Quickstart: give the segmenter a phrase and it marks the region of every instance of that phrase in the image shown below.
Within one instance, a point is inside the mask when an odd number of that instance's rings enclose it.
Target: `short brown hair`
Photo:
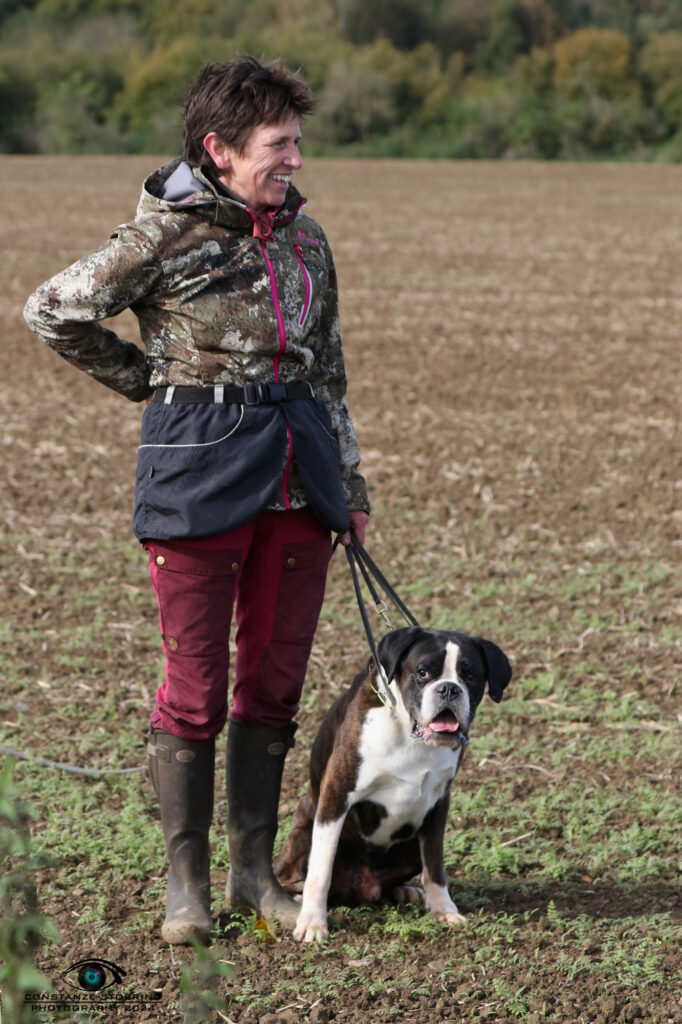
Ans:
[[[204,138],[211,132],[216,132],[226,144],[241,154],[253,129],[261,124],[274,125],[294,117],[303,117],[313,109],[313,100],[309,88],[297,74],[288,71],[279,59],[264,65],[250,55],[240,55],[227,62],[207,64],[197,75],[186,94],[183,110],[184,159],[193,167],[203,163],[215,170],[212,160],[203,145]]]

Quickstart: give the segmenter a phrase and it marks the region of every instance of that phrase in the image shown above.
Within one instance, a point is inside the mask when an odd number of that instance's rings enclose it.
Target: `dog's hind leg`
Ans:
[[[420,874],[422,866],[419,843],[416,836],[408,840],[398,843],[386,850],[381,851],[381,855],[374,855],[376,877],[380,882],[384,897],[400,904],[424,905],[425,900],[424,891],[416,885],[409,884],[411,879]]]
[[[280,884],[289,893],[302,893],[310,851],[315,808],[309,789],[307,794],[301,798],[293,819],[291,830],[273,866],[274,872]]]
[[[426,899],[425,894],[423,889],[417,886],[410,885],[396,886],[391,893],[391,897],[395,903],[402,905],[424,906]]]

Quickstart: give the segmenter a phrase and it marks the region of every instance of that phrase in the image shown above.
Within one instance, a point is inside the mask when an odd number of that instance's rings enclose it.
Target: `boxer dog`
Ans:
[[[395,709],[381,702],[375,684],[377,672],[373,659],[326,713],[312,747],[309,789],[297,808],[291,832],[275,864],[275,873],[288,892],[303,892],[301,909],[293,935],[298,941],[323,941],[328,938],[327,900],[345,904],[379,900],[387,896],[399,902],[416,902],[422,899],[435,920],[452,923],[464,920],[447,891],[443,848],[450,791],[473,720],[487,683],[490,697],[498,703],[513,673],[504,652],[491,641],[454,632],[411,626],[392,631],[381,639],[377,652],[396,703]],[[421,872],[424,892],[404,883]]]

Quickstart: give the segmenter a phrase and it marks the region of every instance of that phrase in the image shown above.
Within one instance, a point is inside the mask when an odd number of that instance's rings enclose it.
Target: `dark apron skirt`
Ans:
[[[294,454],[310,509],[322,523],[334,532],[345,532],[350,526],[341,477],[339,454],[328,410],[318,398],[256,404],[152,403],[144,411],[138,456],[133,527],[137,539],[171,539],[206,536],[229,531],[251,520],[271,504],[282,482],[289,423],[294,444]]]

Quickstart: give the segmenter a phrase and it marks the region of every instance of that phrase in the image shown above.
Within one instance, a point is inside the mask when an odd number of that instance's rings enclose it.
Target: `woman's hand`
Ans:
[[[361,510],[349,510],[350,527],[350,531],[338,535],[339,541],[344,545],[349,545],[351,538],[351,531],[357,538],[361,544],[364,544],[367,523],[369,519],[369,515],[365,512]]]

